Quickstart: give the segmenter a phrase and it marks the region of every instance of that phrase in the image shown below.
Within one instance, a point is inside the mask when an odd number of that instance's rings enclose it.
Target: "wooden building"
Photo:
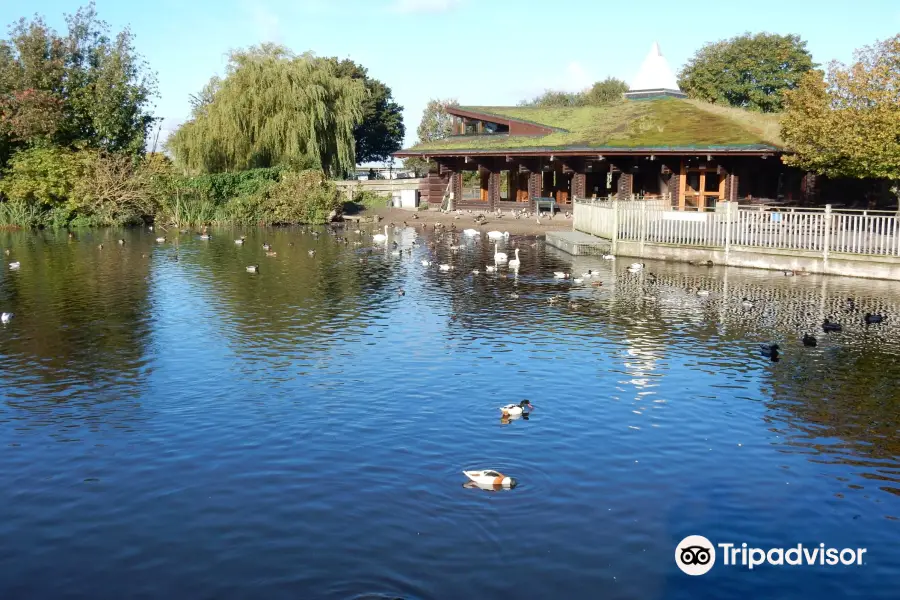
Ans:
[[[624,99],[612,105],[562,108],[465,106],[447,109],[452,118],[452,134],[444,139],[411,147],[395,154],[399,157],[424,157],[436,164],[422,188],[423,201],[438,205],[452,191],[455,206],[478,206],[488,210],[533,204],[536,198],[553,198],[564,208],[576,197],[638,196],[670,198],[674,207],[683,210],[705,210],[724,200],[815,205],[821,202],[821,179],[784,165],[780,159],[785,149],[780,137],[778,117],[686,99],[655,43]],[[464,190],[463,173],[478,173],[476,190]]]

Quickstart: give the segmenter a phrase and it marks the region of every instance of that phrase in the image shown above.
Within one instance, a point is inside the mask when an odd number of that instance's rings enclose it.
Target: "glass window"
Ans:
[[[715,171],[706,173],[704,192],[719,192],[719,176]]]

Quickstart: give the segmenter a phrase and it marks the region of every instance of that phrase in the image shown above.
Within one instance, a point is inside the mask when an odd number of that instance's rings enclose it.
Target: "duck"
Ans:
[[[19,261],[9,262],[9,268],[12,270],[18,270],[20,267],[20,263]]]
[[[836,332],[842,332],[842,325],[838,323],[832,322],[826,318],[823,323],[822,328],[825,333]]]
[[[234,240],[234,243],[237,245],[241,245],[245,243],[245,238],[246,237],[242,236],[239,238]]]
[[[405,296],[405,290],[401,288],[401,289],[398,290],[398,296]]]
[[[593,271],[589,269],[588,271],[582,274],[582,278],[588,279],[592,277],[593,275]]]
[[[462,473],[478,486],[491,487],[514,488],[517,484],[516,480],[497,471],[492,469],[478,470],[462,471]]]
[[[154,240],[158,243],[162,243],[166,242],[166,238],[164,237],[158,237]]]
[[[449,271],[452,269],[452,265],[448,264],[440,264],[438,268],[442,271]]]
[[[803,335],[802,341],[803,345],[807,347],[817,347],[817,339],[813,336],[807,333]]]
[[[645,264],[643,263],[633,263],[627,267],[628,272],[635,273],[640,271],[644,269]]]
[[[211,239],[211,235],[207,233],[204,233],[200,235],[200,239],[203,240],[209,240]]]
[[[508,257],[506,253],[499,252],[498,245],[499,244],[495,243],[495,250],[494,257],[495,263],[505,263],[508,261]]]
[[[570,273],[564,272],[554,272],[554,278],[559,279],[566,279],[570,277]]]
[[[509,261],[508,264],[509,268],[513,269],[517,269],[520,267],[519,250],[517,247],[515,250],[515,258]]]
[[[10,322],[14,315],[14,313],[8,312],[4,312],[0,313],[0,323],[6,324]]]
[[[311,257],[313,257],[316,255],[316,251],[313,249],[312,249],[308,251],[308,255]]]
[[[575,278],[571,281],[576,284],[582,284],[584,281],[584,279],[582,278]]]
[[[268,243],[264,243],[262,246],[263,250],[266,251],[270,251],[271,249],[271,245]]]
[[[848,312],[853,312],[857,310],[854,299],[848,297],[845,302],[845,310]]]
[[[868,313],[864,316],[864,320],[867,325],[872,324],[877,324],[882,323],[885,319],[884,315],[878,314],[874,314]]]
[[[749,310],[753,308],[754,308],[755,304],[754,302],[745,297],[744,297],[742,301],[742,305],[744,309]]]
[[[615,260],[615,256],[611,254],[603,254],[602,257],[603,260]]]
[[[385,225],[384,230],[384,234],[375,234],[373,237],[373,241],[378,243],[385,242],[388,238],[388,227],[389,226]]]
[[[423,259],[421,262],[422,266],[427,267],[429,267],[433,265],[432,261],[427,260]]]
[[[275,257],[277,256],[277,252],[273,251],[268,251],[265,253],[267,257]]]
[[[709,296],[711,292],[708,290],[701,289],[696,292],[697,296],[705,297]]]
[[[774,362],[778,362],[779,358],[779,352],[780,348],[777,343],[762,343],[759,347],[762,355],[770,359]]]
[[[402,251],[398,249],[394,249],[391,251],[391,255],[395,257],[397,257],[401,256],[402,252]]]
[[[784,270],[783,273],[784,276],[790,277],[795,275],[795,272],[792,270]]]
[[[257,273],[259,270],[259,265],[250,265],[246,267],[246,271],[252,273]]]
[[[475,229],[469,228],[462,230],[463,234],[467,236],[475,236],[480,235],[480,231]]]
[[[118,244],[124,246],[126,243],[127,242],[123,239],[119,239],[118,242]]]
[[[487,273],[493,273],[497,271],[497,269],[496,265],[486,265],[485,269]]]
[[[102,243],[98,245],[98,249],[101,250],[105,247],[104,246]]]
[[[476,276],[481,274],[481,271],[477,269],[475,269],[471,271],[472,275]]]
[[[527,411],[524,409],[534,410],[534,407],[529,400],[523,400],[518,404],[509,404],[499,408],[503,416],[516,416],[524,414]]]

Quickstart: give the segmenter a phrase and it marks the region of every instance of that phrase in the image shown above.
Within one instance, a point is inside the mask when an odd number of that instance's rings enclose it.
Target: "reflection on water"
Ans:
[[[170,243],[156,244],[152,232],[0,233],[0,246],[11,249],[0,270],[0,310],[17,313],[0,331],[0,589],[5,597],[119,597],[688,598],[706,595],[714,584],[718,597],[891,596],[886,584],[900,575],[895,546],[900,508],[900,436],[896,382],[900,380],[900,296],[894,283],[657,263],[634,275],[616,262],[566,256],[527,236],[501,243],[508,254],[520,248],[520,272],[484,273],[495,251],[489,241],[393,230],[401,256],[348,228],[339,231],[291,229],[248,231],[246,245],[233,244],[240,231],[216,231],[211,240],[169,232]],[[704,578],[685,578],[672,561],[674,544],[688,534],[767,547],[803,544],[868,547],[867,565],[828,575],[817,568],[768,569],[763,576],[717,567]],[[493,467],[517,479],[517,488],[482,494],[460,471]],[[538,407],[529,419],[498,417],[498,407],[528,398]],[[556,270],[597,274],[580,283],[552,278]],[[779,344],[779,362],[760,356],[760,344]],[[821,331],[826,318],[844,325],[839,334]],[[866,326],[865,313],[886,314],[885,323]],[[803,347],[801,337],[815,334],[817,347]]]

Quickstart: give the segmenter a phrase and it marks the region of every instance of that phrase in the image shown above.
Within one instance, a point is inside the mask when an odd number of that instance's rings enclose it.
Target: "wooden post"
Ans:
[[[488,176],[488,211],[496,211],[499,205],[500,197],[500,172],[492,170]]]
[[[528,180],[528,193],[529,211],[535,212],[536,208],[535,198],[541,196],[542,184],[542,174],[540,171],[536,172],[532,171],[529,175]]]
[[[586,198],[586,174],[584,173],[577,172],[573,174],[572,183],[572,199],[573,205],[575,198]]]
[[[619,220],[619,202],[617,197],[613,197],[612,204],[612,228],[611,251],[613,255],[617,255],[618,226]]]
[[[823,253],[823,269],[827,274],[828,268],[829,250],[832,225],[832,204],[827,204],[825,208],[824,219],[825,219],[824,228]]]
[[[623,170],[619,175],[617,195],[621,199],[627,198],[632,194],[633,176],[630,172]]]
[[[450,174],[450,201],[448,204],[448,210],[454,210],[457,205],[462,201],[462,173],[459,171],[452,171]]]

